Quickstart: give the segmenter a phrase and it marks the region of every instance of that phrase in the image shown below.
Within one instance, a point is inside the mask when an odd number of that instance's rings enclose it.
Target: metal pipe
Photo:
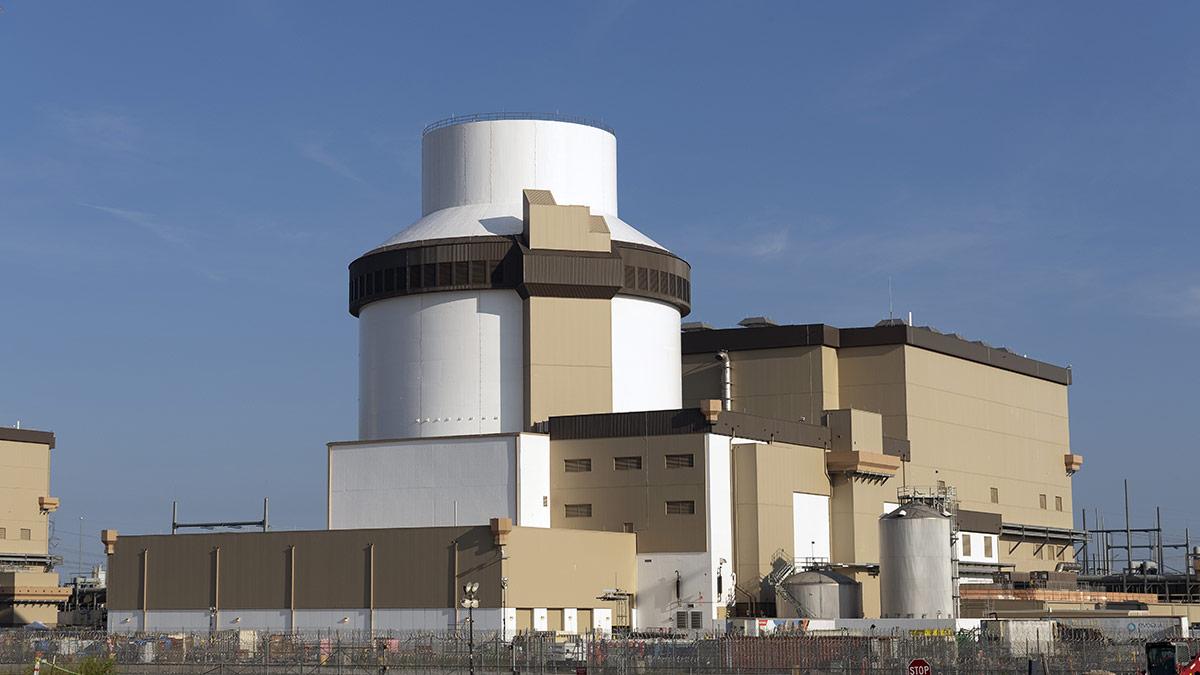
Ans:
[[[731,363],[728,351],[723,349],[717,353],[716,358],[721,361],[723,365],[722,374],[722,406],[723,410],[727,411],[731,410]]]
[[[1156,533],[1155,537],[1156,543],[1156,560],[1158,568],[1160,571],[1165,569],[1163,562],[1163,549],[1160,507],[1156,507]]]
[[[268,518],[269,512],[269,498],[264,496],[263,508],[262,531],[267,532],[269,528],[269,522]]]
[[[1082,527],[1085,535],[1082,550],[1083,565],[1085,574],[1089,572],[1088,561],[1088,542],[1089,534],[1087,529],[1086,508],[1081,508],[1082,522]]]
[[[1127,566],[1125,572],[1126,575],[1132,568],[1132,548],[1129,513],[1128,480],[1124,479],[1124,500],[1125,514],[1126,538]]]

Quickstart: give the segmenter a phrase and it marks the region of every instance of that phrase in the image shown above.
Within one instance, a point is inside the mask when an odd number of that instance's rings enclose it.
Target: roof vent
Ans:
[[[747,328],[757,328],[777,326],[780,325],[768,317],[764,316],[753,316],[751,317],[746,317],[738,323],[739,326]]]
[[[708,330],[713,330],[712,326],[703,322],[696,321],[692,322],[686,322],[682,323],[681,328],[682,332],[692,332]]]

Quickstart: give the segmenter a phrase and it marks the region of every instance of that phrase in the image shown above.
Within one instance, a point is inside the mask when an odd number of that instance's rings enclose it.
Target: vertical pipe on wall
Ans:
[[[148,590],[148,549],[142,549],[142,577],[141,598],[142,620],[141,630],[147,630]]]
[[[375,563],[375,555],[374,557],[375,548],[373,543],[368,543],[368,550],[368,622],[369,620],[368,628],[369,632],[373,637],[375,625]]]
[[[213,589],[214,598],[213,605],[217,628],[220,629],[220,597],[219,593],[220,571],[220,546],[214,548],[214,591]]]
[[[296,547],[294,544],[289,547],[289,612],[290,616],[289,623],[289,628],[292,632],[296,632],[296,614],[295,591],[295,567]]]
[[[728,351],[723,349],[717,353],[716,358],[722,362],[722,409],[726,411],[731,411],[731,363]]]

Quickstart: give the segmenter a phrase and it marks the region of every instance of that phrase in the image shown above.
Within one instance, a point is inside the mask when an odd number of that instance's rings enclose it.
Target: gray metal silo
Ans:
[[[881,617],[886,618],[954,618],[952,566],[951,519],[938,510],[917,502],[909,502],[881,517],[879,523]]]
[[[805,618],[827,619],[848,618],[859,618],[863,617],[862,604],[862,585],[855,580],[831,570],[809,570],[791,575],[782,584],[791,602],[783,604],[795,606],[789,607],[779,606],[780,617],[786,617],[788,609],[794,610],[794,616]]]

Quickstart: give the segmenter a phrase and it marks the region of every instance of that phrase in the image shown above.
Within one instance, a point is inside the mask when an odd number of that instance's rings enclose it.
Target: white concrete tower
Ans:
[[[553,116],[496,114],[453,118],[427,126],[422,137],[422,218],[350,265],[350,312],[360,318],[360,440],[375,440],[523,432],[552,415],[678,408],[681,404],[680,318],[690,310],[690,269],[685,262],[617,217],[616,135],[601,124]]]

